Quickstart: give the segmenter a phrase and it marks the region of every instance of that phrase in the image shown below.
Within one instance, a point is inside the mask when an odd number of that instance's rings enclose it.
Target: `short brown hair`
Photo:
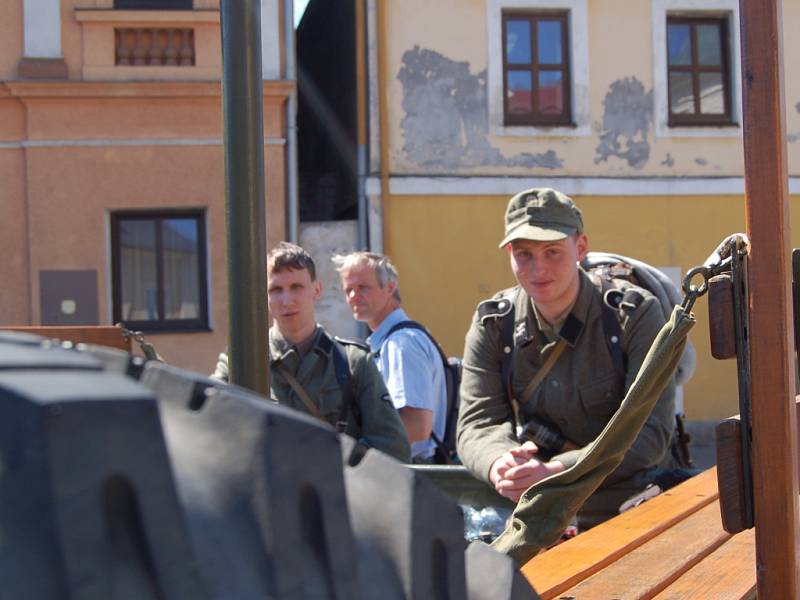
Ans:
[[[314,261],[310,254],[304,249],[298,245],[287,242],[281,242],[270,251],[267,256],[267,275],[273,272],[280,272],[286,270],[307,270],[312,281],[316,281],[316,270]]]

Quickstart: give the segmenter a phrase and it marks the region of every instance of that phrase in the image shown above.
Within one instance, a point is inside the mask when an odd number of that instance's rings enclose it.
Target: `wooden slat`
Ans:
[[[0,330],[16,331],[77,343],[85,343],[106,346],[130,352],[131,348],[130,340],[126,340],[120,327],[112,326],[82,326],[78,327],[58,326],[0,326]]]
[[[563,593],[562,597],[578,600],[612,599],[619,600],[640,600],[652,598],[724,543],[730,536],[721,526],[718,506],[713,502],[678,523],[668,530],[628,553],[604,569]]]
[[[791,305],[789,266],[790,243],[785,101],[783,79],[782,1],[778,0],[740,0],[742,61],[743,135],[745,167],[746,223],[751,245],[749,267],[749,336],[752,403],[753,479],[757,556],[758,596],[765,599],[800,597],[797,572],[799,538],[798,533],[798,493],[796,419],[792,402],[795,382]]]
[[[523,574],[544,600],[552,598],[601,570],[684,519],[717,499],[716,469],[712,468],[646,502],[640,506],[602,524],[534,558],[521,568]]]
[[[734,536],[703,560],[688,571],[662,592],[655,597],[656,600],[695,600],[699,599],[740,600],[755,599],[756,579],[755,556],[755,533],[752,529]]]

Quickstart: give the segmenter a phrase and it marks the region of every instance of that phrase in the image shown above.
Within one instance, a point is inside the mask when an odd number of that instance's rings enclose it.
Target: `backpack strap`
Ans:
[[[509,403],[515,408],[515,419],[516,417],[516,404],[513,397],[512,386],[512,362],[514,341],[513,343],[515,315],[513,310],[502,316],[501,327],[501,342],[502,346],[501,371],[501,377]]]
[[[348,430],[350,412],[355,415],[357,428],[361,428],[360,414],[355,407],[355,398],[351,378],[351,374],[348,360],[342,344],[356,345],[365,348],[362,344],[351,340],[347,340],[337,337],[333,339],[327,335],[321,335],[319,342],[320,348],[332,355],[335,376],[342,394],[342,402],[339,417],[335,428],[341,433]]]
[[[428,329],[420,323],[412,320],[404,320],[391,327],[384,337],[383,343],[385,343],[392,334],[399,330],[406,329],[413,329],[423,332],[428,338],[436,349],[442,362],[443,371],[443,375],[445,379],[445,386],[447,389],[447,382],[449,363],[448,359],[444,351]],[[453,464],[448,451],[444,443],[444,439],[447,439],[450,434],[450,420],[448,417],[453,409],[454,398],[451,398],[451,395],[446,388],[446,409],[445,430],[443,439],[439,438],[432,429],[430,436],[437,448],[442,459],[447,464]],[[372,353],[377,359],[380,355],[380,348]]]
[[[624,378],[627,368],[627,359],[621,347],[622,331],[619,321],[619,314],[620,306],[624,299],[624,293],[612,286],[610,281],[604,277],[599,276],[603,301],[602,308],[603,329],[609,351],[615,371]]]

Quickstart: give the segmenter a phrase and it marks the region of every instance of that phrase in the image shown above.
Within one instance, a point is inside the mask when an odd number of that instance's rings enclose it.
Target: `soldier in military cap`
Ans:
[[[269,330],[270,374],[270,398],[277,403],[311,414],[359,440],[361,444],[378,449],[404,462],[410,461],[410,447],[402,424],[381,376],[368,354],[368,348],[360,343],[333,337],[315,320],[315,302],[321,297],[322,289],[312,257],[302,248],[282,241],[267,257],[268,306],[275,323]],[[213,377],[227,382],[229,372],[227,354],[222,352]]]
[[[477,476],[487,481],[502,495],[517,502],[525,490],[537,482],[564,469],[564,465],[551,457],[594,441],[619,406],[665,319],[655,296],[626,281],[597,279],[578,266],[589,250],[581,212],[569,197],[553,189],[529,189],[512,197],[505,213],[505,236],[499,246],[506,249],[518,284],[479,304],[465,342],[458,435],[458,454],[465,465]],[[579,513],[579,525],[584,529],[617,514],[620,504],[650,483],[667,457],[674,426],[674,382],[663,393],[639,435],[621,463]],[[603,305],[610,292],[617,299],[612,313],[618,320],[621,339],[615,340],[624,360],[615,360],[606,334],[608,311]]]

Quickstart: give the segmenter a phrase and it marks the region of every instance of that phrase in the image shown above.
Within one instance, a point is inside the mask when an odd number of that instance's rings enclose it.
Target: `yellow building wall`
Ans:
[[[477,303],[499,290],[514,284],[505,251],[497,248],[503,229],[503,217],[507,198],[494,196],[457,197],[451,196],[391,196],[385,204],[385,250],[399,270],[404,306],[412,317],[426,324],[450,355],[462,356],[464,338]],[[591,250],[613,252],[637,258],[656,266],[679,266],[682,272],[701,264],[724,237],[744,229],[744,200],[741,196],[620,197],[575,196],[583,212]],[[739,413],[735,360],[719,361],[710,357],[707,302],[704,297],[695,304],[696,326],[689,336],[698,353],[697,371],[684,390],[684,409],[689,420],[715,420]],[[791,224],[793,246],[800,246],[800,197],[791,200],[794,210]]]
[[[641,166],[614,155],[603,161],[598,151],[606,122],[608,96],[614,84],[634,80],[641,84],[641,96],[628,90],[625,100],[631,113],[642,111],[649,93],[651,100],[659,91],[654,89],[652,2],[624,0],[587,0],[589,131],[584,135],[538,134],[524,136],[483,132],[487,111],[480,96],[488,89],[487,71],[490,67],[486,0],[389,0],[385,1],[386,73],[390,170],[392,174],[469,175],[663,177],[690,176],[700,177],[739,176],[744,172],[740,114],[735,116],[736,125],[724,128],[731,135],[704,135],[656,136],[653,114],[645,125],[649,156]],[[790,173],[800,173],[800,80],[792,66],[800,50],[800,39],[790,34],[800,19],[800,3],[784,3],[784,41],[785,97]],[[469,148],[468,137],[474,135],[472,149],[481,159],[455,159],[445,165],[436,153],[447,152],[448,143],[436,146],[439,139]],[[622,153],[628,147],[621,123],[626,122],[624,102],[619,97],[610,120],[616,123]],[[536,155],[553,151],[559,166],[526,165],[518,159],[527,153]],[[625,127],[645,122],[641,115],[627,120]],[[634,136],[635,142],[643,139],[641,130]],[[496,159],[489,155],[495,150],[501,154]],[[736,60],[733,71],[742,67]]]

